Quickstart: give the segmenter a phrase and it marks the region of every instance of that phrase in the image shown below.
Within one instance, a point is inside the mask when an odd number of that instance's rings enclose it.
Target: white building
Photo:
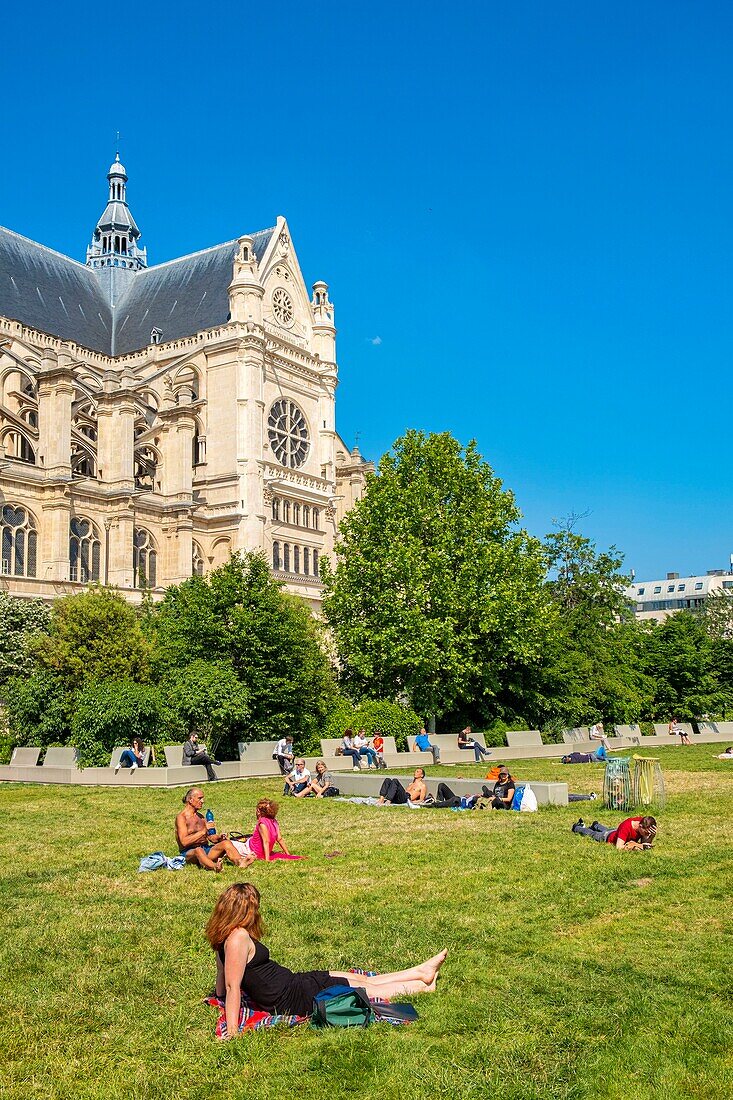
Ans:
[[[338,521],[363,491],[369,464],[340,440],[335,424],[336,365],[334,307],[323,281],[307,292],[287,221],[151,268],[126,196],[127,174],[118,157],[109,169],[109,200],[94,230],[85,265],[0,227],[0,524],[2,587],[11,594],[52,598],[96,580],[112,584],[133,598],[143,587],[159,590],[223,563],[236,549],[262,550],[287,588],[320,605],[319,559],[332,550]]]
[[[636,582],[626,589],[626,595],[634,603],[636,617],[641,620],[648,619],[663,621],[671,614],[679,610],[700,608],[711,593],[728,592],[733,595],[733,574],[720,570],[711,570],[701,576],[682,577],[677,573],[667,573],[664,579]]]

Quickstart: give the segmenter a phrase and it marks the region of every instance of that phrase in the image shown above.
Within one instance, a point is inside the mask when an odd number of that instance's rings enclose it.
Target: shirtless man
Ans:
[[[190,788],[183,797],[184,809],[177,814],[175,821],[176,840],[181,853],[185,855],[187,863],[195,863],[204,868],[219,873],[222,868],[222,858],[226,856],[235,865],[244,868],[254,861],[254,856],[242,856],[224,834],[209,834],[207,821],[201,811],[204,803],[204,793],[198,788]]]
[[[389,778],[385,779],[380,789],[379,804],[390,803],[394,805],[403,805],[409,803],[422,803],[427,796],[427,789],[424,778],[425,773],[423,768],[416,768],[414,772],[414,779],[405,789],[397,778]]]

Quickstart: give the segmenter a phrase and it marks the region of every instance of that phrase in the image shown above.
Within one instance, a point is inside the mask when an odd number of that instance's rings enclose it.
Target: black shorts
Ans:
[[[345,984],[347,980],[333,977],[328,971],[321,970],[293,973],[293,979],[285,996],[282,1004],[278,1004],[277,1011],[282,1014],[309,1015],[313,1009],[313,1000],[316,994],[331,986]]]

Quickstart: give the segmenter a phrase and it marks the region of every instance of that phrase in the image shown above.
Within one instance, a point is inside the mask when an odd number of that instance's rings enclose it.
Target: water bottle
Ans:
[[[214,814],[211,809],[207,809],[205,814],[205,818],[208,826],[207,831],[209,835],[216,835],[216,829],[214,825]]]

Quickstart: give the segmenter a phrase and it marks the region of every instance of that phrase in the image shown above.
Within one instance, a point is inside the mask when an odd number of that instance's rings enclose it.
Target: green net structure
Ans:
[[[630,769],[630,757],[616,757],[607,761],[604,776],[603,796],[604,806],[612,811],[623,811],[633,807],[633,788]]]
[[[636,806],[645,810],[652,808],[663,809],[666,801],[663,776],[658,759],[642,757],[634,754],[633,796]]]

